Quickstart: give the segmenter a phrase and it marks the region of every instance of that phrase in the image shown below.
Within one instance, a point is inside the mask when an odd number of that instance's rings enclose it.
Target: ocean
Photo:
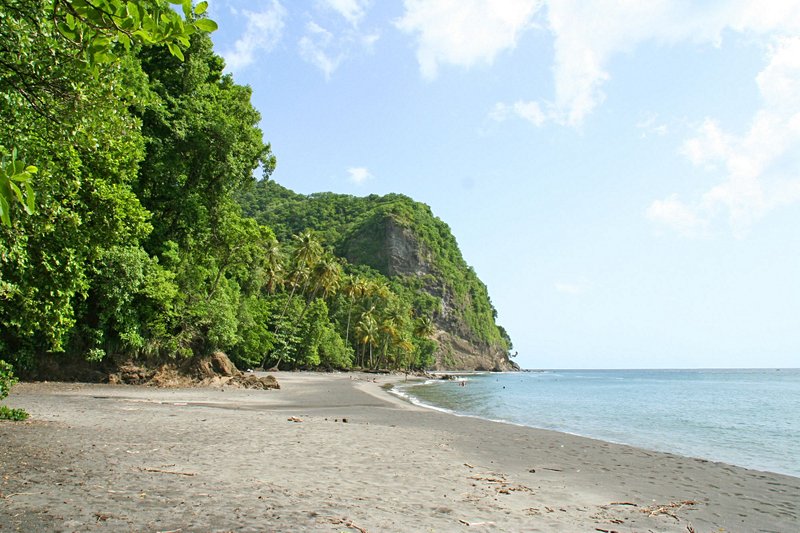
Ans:
[[[421,384],[398,387],[397,392],[422,405],[458,414],[559,431],[652,450],[668,452],[800,477],[800,369],[751,369],[715,370],[559,370],[459,375],[459,381],[432,380]]]

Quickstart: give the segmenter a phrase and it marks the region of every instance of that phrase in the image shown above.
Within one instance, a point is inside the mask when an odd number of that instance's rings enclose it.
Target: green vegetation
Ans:
[[[206,5],[182,2],[183,18],[161,1],[0,0],[0,178],[0,303],[0,354],[23,375],[34,375],[44,361],[87,360],[102,368],[130,359],[161,361],[222,350],[241,368],[262,366],[288,368],[424,368],[431,365],[437,348],[434,324],[476,342],[506,346],[485,288],[463,261],[449,229],[424,206],[400,195],[355,198],[325,193],[304,198],[268,181],[276,161],[258,126],[261,117],[250,103],[250,88],[235,84],[205,33],[216,26],[202,16]],[[393,227],[410,231],[418,241],[425,273],[397,270],[386,250],[384,234]],[[443,299],[454,312],[443,317]],[[262,169],[262,181],[254,179],[254,170]]]
[[[491,303],[486,287],[464,260],[449,227],[433,215],[429,207],[400,194],[360,197],[330,193],[316,193],[308,196],[297,194],[273,182],[263,181],[240,195],[240,201],[246,214],[273,228],[278,238],[286,238],[297,232],[312,230],[333,247],[335,253],[353,264],[370,267],[372,276],[380,275],[402,299],[409,301],[417,316],[433,317],[437,324],[477,344],[499,346],[506,351],[510,349],[510,340],[504,330],[495,324],[496,312]],[[401,237],[400,246],[411,246],[404,250],[399,262],[391,253],[391,239]],[[448,302],[449,317],[441,316],[441,299]],[[411,264],[402,264],[406,258]]]
[[[18,382],[17,378],[14,376],[12,366],[7,362],[0,360],[0,401],[7,397],[12,386]],[[8,420],[21,421],[26,419],[30,416],[27,412],[21,409],[13,409],[6,406],[0,405],[0,420]]]
[[[121,51],[130,52],[132,44],[165,45],[173,56],[184,59],[183,50],[190,46],[190,36],[199,32],[213,31],[218,27],[214,21],[201,17],[209,5],[203,1],[193,8],[191,0],[171,1],[182,6],[185,20],[165,2],[154,0],[100,0],[93,2],[85,0],[0,0],[0,85],[9,105],[20,99],[35,112],[58,124],[64,104],[84,96],[78,81],[81,75],[99,77],[103,74],[100,67],[117,64],[122,57]],[[27,214],[32,214],[35,198],[31,182],[37,168],[17,158],[17,147],[8,150],[0,143],[0,218],[5,226],[9,226],[12,205],[16,199]],[[19,148],[26,150],[28,145],[22,144]]]

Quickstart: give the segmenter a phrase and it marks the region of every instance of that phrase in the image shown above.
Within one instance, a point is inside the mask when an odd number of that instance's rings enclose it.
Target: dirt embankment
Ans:
[[[126,360],[94,365],[85,361],[62,361],[54,359],[43,362],[34,376],[25,376],[29,380],[72,381],[117,384],[144,385],[169,388],[203,386],[222,387],[222,386],[263,390],[280,388],[276,379],[271,375],[259,377],[251,373],[244,373],[237,369],[226,354],[218,351],[209,355],[192,357],[184,360],[173,360],[154,363],[135,360]]]

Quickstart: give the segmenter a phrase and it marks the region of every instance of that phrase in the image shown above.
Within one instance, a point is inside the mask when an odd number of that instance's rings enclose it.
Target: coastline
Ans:
[[[766,369],[660,370],[555,370],[539,372],[529,377],[511,373],[454,373],[445,380],[437,379],[397,387],[397,392],[418,405],[460,416],[474,416],[484,419],[555,431],[607,442],[738,466],[743,468],[800,477],[800,464],[797,460],[797,431],[792,429],[800,426],[800,414],[793,412],[790,399],[795,396],[800,384],[800,369],[791,370],[783,381],[773,381]],[[456,387],[463,379],[467,388]],[[753,412],[753,405],[759,405],[759,413]]]
[[[404,377],[365,374],[276,373],[282,390],[158,389],[144,387],[51,383],[19,384],[6,402],[31,412],[33,420],[23,423],[0,422],[0,500],[0,530],[91,531],[373,531],[682,531],[791,531],[800,521],[800,479],[595,440],[574,435],[449,414],[413,405],[381,388]]]

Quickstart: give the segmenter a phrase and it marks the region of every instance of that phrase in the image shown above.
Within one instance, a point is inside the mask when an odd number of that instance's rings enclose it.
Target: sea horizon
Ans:
[[[612,371],[617,370],[624,371],[628,370],[633,371],[647,371],[652,370],[675,371],[679,371],[706,370],[710,371],[741,370],[800,370],[800,366],[796,367],[778,367],[767,366],[763,367],[618,367],[592,368],[588,367],[560,368],[522,368],[517,371],[498,372],[490,371],[475,371],[481,373],[504,373],[527,372],[554,371]],[[460,371],[442,371],[436,373],[441,373],[460,374]]]
[[[454,414],[561,432],[646,449],[800,477],[800,426],[800,410],[796,404],[800,394],[800,368],[690,368],[686,369],[526,369],[520,372],[443,373],[458,376],[457,380],[432,380],[398,387],[396,392],[416,404]]]

